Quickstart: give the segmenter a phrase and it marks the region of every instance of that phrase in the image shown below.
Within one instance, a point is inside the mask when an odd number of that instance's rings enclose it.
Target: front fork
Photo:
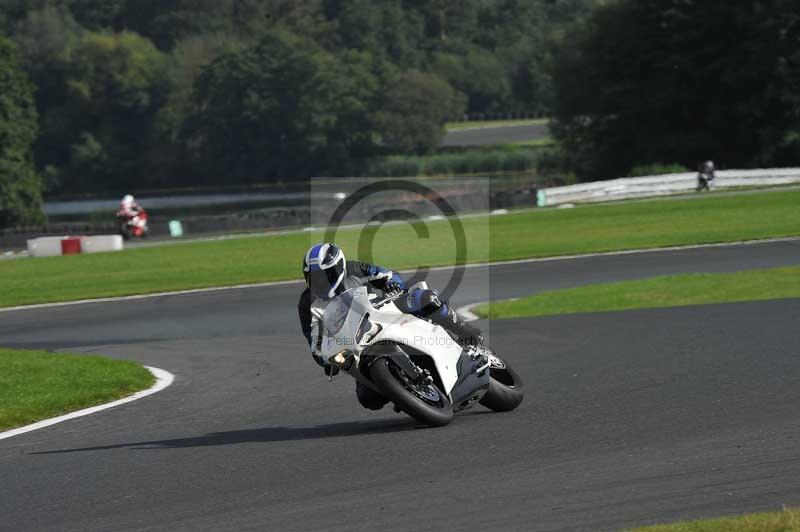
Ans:
[[[362,354],[357,361],[353,354],[348,355],[343,363],[336,365],[342,370],[349,374],[358,381],[376,391],[372,383],[371,379],[367,376],[369,367],[377,361],[383,358],[389,358],[412,382],[422,384],[434,384],[433,378],[428,370],[420,367],[412,361],[410,357],[401,349],[394,347],[385,347],[373,354]]]

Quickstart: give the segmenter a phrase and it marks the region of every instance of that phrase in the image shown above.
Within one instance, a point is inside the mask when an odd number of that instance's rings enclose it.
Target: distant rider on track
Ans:
[[[147,235],[148,231],[148,217],[146,212],[136,201],[132,195],[128,194],[123,197],[116,215],[122,237],[127,240],[133,237],[143,237]]]
[[[713,161],[708,160],[701,164],[698,173],[698,178],[697,191],[707,190],[710,191],[715,178],[715,166]]]
[[[143,210],[132,195],[127,194],[121,199],[118,215],[127,219],[131,219],[139,215],[142,210]]]
[[[322,329],[320,319],[328,301],[345,291],[356,287],[365,286],[372,291],[388,293],[407,290],[406,283],[399,274],[376,265],[355,261],[347,261],[342,250],[335,243],[317,243],[309,249],[303,258],[303,271],[307,286],[300,298],[298,309],[302,331],[309,344],[314,360],[325,369],[326,375],[335,375],[339,369],[330,365],[316,352],[320,345]],[[481,331],[458,316],[446,302],[441,302],[436,290],[414,290],[394,301],[402,311],[442,326],[462,344],[479,344],[483,342]],[[378,410],[386,404],[387,399],[357,381],[356,392],[359,402],[367,409]]]

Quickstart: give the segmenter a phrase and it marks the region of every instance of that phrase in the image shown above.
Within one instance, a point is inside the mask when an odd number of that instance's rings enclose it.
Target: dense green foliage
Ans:
[[[657,163],[650,163],[652,164],[637,165],[630,170],[629,176],[635,177],[638,176],[648,176],[668,174],[681,173],[689,172],[691,170],[684,166],[676,163],[669,164]]]
[[[35,160],[49,193],[114,191],[182,185],[247,183],[321,175],[359,174],[381,156],[425,154],[437,147],[445,122],[469,113],[544,112],[552,99],[551,81],[544,68],[549,52],[547,37],[590,6],[592,0],[425,0],[158,0],[8,0],[0,4],[0,26],[17,44],[36,90],[40,135],[35,144]]]
[[[576,25],[563,40],[554,60],[555,112],[554,131],[563,142],[565,160],[581,179],[603,179],[626,175],[633,166],[661,161],[674,161],[693,169],[701,161],[710,158],[727,167],[776,166],[797,164],[800,154],[800,15],[796,0],[751,0],[739,2],[705,2],[694,0],[617,0],[598,7],[591,16]]]
[[[314,175],[365,175],[383,167],[397,174],[396,162],[434,156],[446,122],[467,114],[512,118],[524,113],[552,113],[551,127],[558,143],[544,154],[535,154],[540,173],[566,172],[583,180],[619,177],[661,161],[692,168],[709,157],[723,167],[793,165],[800,157],[800,17],[794,0],[752,0],[726,3],[691,0],[180,0],[6,0],[0,4],[0,30],[15,42],[23,69],[34,84],[39,133],[26,163],[4,170],[19,205],[35,205],[38,185],[29,161],[34,161],[47,193],[106,192],[179,186],[243,184],[300,179]],[[530,167],[531,153],[517,160],[480,160],[481,172]]]
[[[410,71],[390,81],[383,95],[383,102],[375,117],[376,131],[388,148],[398,152],[411,153],[427,153],[438,145],[445,132],[442,126],[449,118],[457,116],[463,108],[463,96],[455,90],[446,82],[436,76],[415,71]]]
[[[256,46],[221,56],[203,70],[196,84],[197,111],[188,124],[190,144],[201,154],[197,157],[211,173],[210,177],[227,176],[238,181],[297,175],[306,176],[326,171],[339,174],[348,170],[347,164],[351,157],[368,153],[372,143],[370,120],[370,100],[375,97],[377,80],[369,71],[366,59],[359,52],[349,52],[338,58],[288,33],[274,32],[266,35]]]
[[[70,188],[88,189],[97,181],[127,186],[136,178],[157,169],[156,162],[150,160],[154,138],[150,130],[155,126],[154,121],[167,96],[166,72],[167,58],[146,39],[134,33],[109,34],[86,32],[76,42],[68,55],[62,58],[58,72],[58,94],[55,90],[46,95],[67,103],[67,107],[49,107],[45,101],[40,106],[44,129],[38,143],[37,160],[49,163],[47,174],[51,186],[58,186],[61,176],[70,184]],[[52,77],[53,69],[46,69],[38,75]]]
[[[40,184],[38,175],[34,171],[32,159],[31,146],[37,134],[37,115],[33,100],[33,87],[25,74],[20,70],[16,50],[13,44],[0,36],[0,227],[21,223],[33,223],[42,221]]]

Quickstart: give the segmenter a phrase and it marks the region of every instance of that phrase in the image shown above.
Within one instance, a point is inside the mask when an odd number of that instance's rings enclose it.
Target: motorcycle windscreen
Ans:
[[[358,331],[358,327],[361,322],[365,312],[364,305],[358,303],[359,298],[367,299],[367,291],[365,287],[359,287],[347,291],[331,301],[327,306],[322,318],[325,334],[321,348],[323,356],[329,356],[345,348],[351,348],[356,345],[355,339]]]
[[[327,306],[322,318],[327,334],[334,335],[340,332],[344,325],[353,304],[355,293],[357,289],[351,289],[341,294],[332,300]]]

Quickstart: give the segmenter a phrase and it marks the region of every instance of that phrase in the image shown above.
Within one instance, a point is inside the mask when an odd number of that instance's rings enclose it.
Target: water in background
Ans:
[[[220,208],[230,208],[236,211],[239,206],[251,208],[258,208],[264,206],[298,206],[307,205],[309,201],[309,192],[249,192],[247,193],[234,193],[191,195],[175,195],[137,196],[136,198],[146,209],[154,211],[206,208],[216,211]],[[74,217],[99,212],[114,213],[119,207],[121,197],[105,199],[50,201],[44,202],[44,212],[49,218]]]
[[[389,179],[345,179],[321,178],[289,188],[261,188],[243,192],[135,194],[137,199],[150,215],[150,239],[170,239],[170,222],[180,221],[184,236],[190,237],[325,226],[341,203],[360,187]],[[49,220],[45,226],[15,227],[0,230],[0,251],[25,248],[26,239],[43,236],[114,234],[119,230],[114,214],[121,198],[47,201],[44,208]],[[413,181],[425,185],[440,194],[460,215],[490,208],[535,207],[535,185],[524,176],[480,177],[462,177],[398,178],[403,181]],[[432,197],[422,197],[400,190],[394,191],[390,190],[358,202],[357,207],[348,211],[348,221],[377,219],[384,214],[406,210],[421,216],[442,216],[440,210]]]
[[[367,183],[373,183],[376,179],[314,179],[309,183],[291,189],[271,190],[258,189],[244,192],[198,194],[179,193],[175,194],[137,194],[133,191],[138,202],[151,213],[158,217],[234,213],[278,207],[291,208],[301,208],[327,201],[339,201],[354,190]],[[102,216],[112,216],[119,207],[120,197],[114,198],[75,200],[63,200],[45,201],[44,212],[52,222],[97,219]],[[418,178],[410,180],[424,183],[429,182],[436,188],[471,188],[479,181],[487,178],[465,177],[450,177],[446,178]]]

